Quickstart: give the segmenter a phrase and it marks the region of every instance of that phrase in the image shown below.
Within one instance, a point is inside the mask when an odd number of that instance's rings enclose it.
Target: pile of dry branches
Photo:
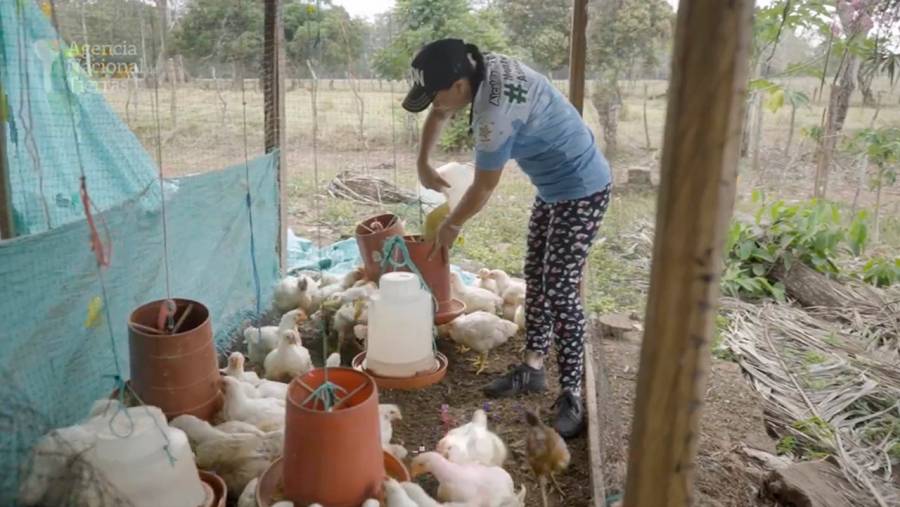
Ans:
[[[384,204],[408,204],[416,202],[417,198],[413,193],[401,189],[381,178],[367,175],[357,174],[352,171],[346,171],[339,174],[329,183],[328,192],[332,197],[367,204],[379,205]]]
[[[871,312],[862,313],[851,308],[819,308],[809,311],[794,305],[768,303],[760,305],[725,297],[721,305],[731,319],[726,342],[766,402],[767,421],[782,437],[782,450],[810,458],[829,455],[838,463],[844,475],[858,490],[847,494],[860,498],[858,505],[897,505],[900,500],[900,486],[893,479],[893,470],[900,458],[900,361],[896,352],[897,335],[897,313]]]

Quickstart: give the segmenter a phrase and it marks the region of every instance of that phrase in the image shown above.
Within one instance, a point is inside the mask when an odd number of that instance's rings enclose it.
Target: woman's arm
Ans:
[[[496,170],[476,170],[473,184],[467,189],[459,203],[447,217],[438,229],[432,251],[429,255],[429,259],[437,252],[444,248],[450,248],[458,236],[464,223],[483,209],[500,181],[502,169]]]
[[[429,189],[439,191],[449,186],[430,165],[429,160],[431,152],[436,144],[440,134],[450,115],[446,113],[439,111],[432,107],[429,111],[425,120],[421,137],[417,162],[418,175],[419,179],[423,186]]]

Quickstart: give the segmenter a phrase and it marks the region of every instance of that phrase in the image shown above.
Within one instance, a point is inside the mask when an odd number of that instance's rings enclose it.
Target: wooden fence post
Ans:
[[[279,233],[277,248],[281,270],[286,269],[286,191],[287,169],[286,165],[285,98],[284,80],[285,76],[285,57],[282,0],[265,0],[263,78],[265,82],[263,87],[265,116],[265,149],[267,153],[278,149],[277,175],[279,219],[278,223]]]
[[[625,507],[692,506],[694,470],[700,416],[719,289],[723,242],[734,204],[737,162],[748,70],[748,53],[752,23],[753,0],[682,0],[679,4],[662,160],[651,277],[631,439],[625,500]]]
[[[579,113],[583,113],[583,107],[585,91],[586,45],[586,32],[588,12],[587,13],[588,0],[574,0],[572,21],[570,37],[570,54],[569,99]]]

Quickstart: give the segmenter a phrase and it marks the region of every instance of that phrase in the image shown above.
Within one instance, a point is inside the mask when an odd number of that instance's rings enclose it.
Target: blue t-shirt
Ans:
[[[486,54],[485,59],[485,76],[474,98],[472,125],[476,143],[476,167],[480,170],[500,170],[510,158],[516,160],[535,186],[541,199],[550,203],[584,198],[603,190],[611,181],[609,165],[597,146],[593,134],[572,105],[545,77],[520,62],[500,54]]]

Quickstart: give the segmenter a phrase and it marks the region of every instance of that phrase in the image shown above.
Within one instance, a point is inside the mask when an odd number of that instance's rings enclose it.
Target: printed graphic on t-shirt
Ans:
[[[499,170],[513,157],[538,189],[539,196],[548,202],[583,198],[603,189],[610,181],[608,164],[597,148],[592,133],[568,101],[546,78],[515,59],[500,54],[487,54],[485,58],[485,77],[474,98],[473,111],[473,131],[475,135],[476,166],[483,170]]]

